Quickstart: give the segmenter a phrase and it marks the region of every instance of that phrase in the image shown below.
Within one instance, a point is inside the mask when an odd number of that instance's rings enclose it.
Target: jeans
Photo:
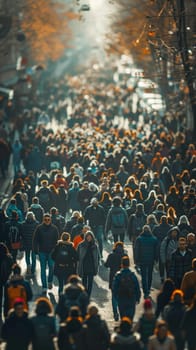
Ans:
[[[53,274],[54,262],[51,257],[50,253],[48,253],[40,252],[39,255],[40,264],[41,272],[41,277],[42,287],[45,289],[47,289],[47,284],[46,269],[48,263],[48,270],[49,268],[48,277],[48,283],[52,283],[53,279]]]
[[[36,263],[36,254],[31,250],[25,250],[25,259],[27,267],[30,265],[31,267],[31,273],[33,274],[35,273]]]
[[[99,248],[101,257],[102,257],[103,245],[103,227],[104,226],[100,225],[98,226],[97,226],[93,228],[93,232],[98,243]]]
[[[125,234],[126,233],[116,234],[113,233],[113,237],[114,243],[118,241],[124,242]]]
[[[91,294],[93,283],[93,281],[94,275],[92,274],[85,275],[85,273],[82,278],[82,282],[84,286],[89,297],[89,299]]]
[[[118,314],[118,302],[116,298],[115,299],[113,292],[112,294],[112,307],[114,316]]]
[[[120,316],[121,318],[125,316],[131,318],[129,319],[133,320],[135,313],[135,309],[136,301],[134,300],[133,299],[130,303],[130,300],[123,299],[119,299],[118,301],[118,305]]]
[[[144,265],[140,265],[141,272],[142,286],[143,291],[144,295],[144,296],[148,296],[150,292],[152,282],[153,264],[146,264]]]

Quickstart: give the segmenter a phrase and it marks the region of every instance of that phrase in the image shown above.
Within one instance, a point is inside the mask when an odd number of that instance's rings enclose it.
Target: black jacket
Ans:
[[[2,327],[1,336],[6,343],[7,343],[6,350],[14,350],[18,349],[23,350],[28,350],[28,346],[30,343],[32,339],[32,327],[29,319],[28,318],[28,314],[25,312],[23,316],[19,318],[19,317],[16,316],[15,312],[12,312],[6,320]]]
[[[22,237],[22,241],[24,250],[31,250],[32,248],[32,241],[34,232],[39,223],[38,222],[38,221],[30,219],[26,219],[22,224],[21,231]]]
[[[47,253],[51,253],[57,242],[58,238],[58,230],[56,226],[52,224],[48,225],[45,225],[44,223],[42,224],[37,226],[33,236],[33,248],[34,252],[38,253],[39,252]]]

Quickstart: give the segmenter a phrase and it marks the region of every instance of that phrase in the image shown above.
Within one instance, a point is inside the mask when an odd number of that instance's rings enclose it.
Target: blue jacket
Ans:
[[[136,240],[135,245],[135,256],[136,264],[138,265],[142,265],[153,264],[158,257],[158,241],[156,237],[152,235],[150,231],[145,231],[139,235]]]
[[[118,291],[120,284],[121,277],[127,274],[131,274],[135,285],[135,292],[133,298],[130,299],[130,304],[134,303],[139,302],[141,297],[141,293],[139,283],[135,273],[128,268],[122,268],[119,272],[118,271],[114,277],[112,285],[112,290],[113,294],[117,301],[118,299],[119,301]],[[122,298],[125,299],[125,297]]]

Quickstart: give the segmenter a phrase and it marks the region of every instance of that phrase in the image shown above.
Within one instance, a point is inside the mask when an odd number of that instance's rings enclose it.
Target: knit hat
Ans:
[[[151,299],[145,299],[144,301],[143,308],[144,306],[144,310],[151,309],[152,309],[153,306],[152,303]]]
[[[14,306],[20,305],[24,305],[24,299],[19,297],[15,299],[14,302],[13,306],[16,307]]]

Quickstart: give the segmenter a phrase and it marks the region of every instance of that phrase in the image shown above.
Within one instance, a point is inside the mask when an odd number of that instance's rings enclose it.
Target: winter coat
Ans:
[[[68,316],[70,306],[79,306],[83,318],[85,317],[87,309],[87,307],[89,303],[89,298],[87,293],[84,287],[81,283],[67,283],[64,288],[63,294],[60,295],[59,301],[56,308],[56,313],[60,318],[61,322],[64,322],[65,320]]]
[[[169,263],[171,262],[171,256],[174,250],[175,251],[177,248],[179,232],[178,228],[176,227],[172,227],[168,232],[167,236],[164,238],[161,244],[160,249],[160,256],[161,262],[165,264],[166,262]],[[173,230],[174,230],[178,231],[178,234],[176,238],[174,239],[171,238],[171,234]]]
[[[129,219],[128,228],[128,235],[130,240],[132,240],[132,238],[136,238],[141,232],[143,227],[146,223],[146,220],[147,216],[144,212],[138,213],[140,212],[136,212],[135,214],[130,215]]]
[[[178,320],[180,320],[179,321],[183,319],[186,309],[186,307],[183,303],[175,301],[171,301],[168,305],[166,305],[163,311],[163,319],[167,322],[169,331],[171,332],[171,334],[175,336],[180,334],[179,333],[180,329],[179,328],[179,323],[175,321]]]
[[[6,254],[8,255],[0,256],[0,286],[4,286],[7,281],[12,271],[12,267],[14,262],[12,256],[10,254]]]
[[[21,222],[23,221],[23,215],[22,213],[15,204],[10,203],[7,208],[6,213],[9,219],[11,219],[12,215],[12,211],[16,211],[18,215],[18,221]]]
[[[58,230],[55,225],[51,224],[49,225],[45,225],[44,223],[39,225],[38,225],[34,233],[33,238],[33,250],[35,253],[40,252],[47,253],[51,253],[57,242],[58,238]]]
[[[106,220],[104,208],[100,205],[95,206],[91,205],[90,205],[85,209],[84,214],[85,221],[89,220],[89,224],[92,230],[98,226],[100,225],[104,226],[105,224],[105,218]]]
[[[116,272],[120,270],[121,266],[121,260],[123,256],[127,255],[127,254],[123,248],[119,246],[117,246],[116,249],[114,249],[112,253],[109,254],[105,263],[105,267],[110,268],[109,279],[109,286],[110,290],[112,287],[112,283],[114,276],[116,273]]]
[[[86,337],[87,349],[90,350],[107,350],[109,346],[110,339],[110,335],[107,324],[104,320],[101,319],[99,315],[93,315],[89,317],[87,316],[86,320],[84,324],[87,326],[86,331]]]
[[[120,334],[119,332],[115,332],[111,334],[110,350],[139,350],[143,348],[141,343],[140,342],[140,338],[139,334],[131,332],[127,335]]]
[[[38,315],[37,315],[30,318],[30,321],[32,325],[32,331],[33,335],[32,342],[32,350],[41,350],[39,349],[46,350],[55,350],[53,339],[55,337],[56,333],[56,324],[55,317],[42,314]]]
[[[61,241],[58,241],[54,249],[51,254],[52,259],[55,261],[54,269],[54,273],[58,278],[58,276],[62,276],[62,274],[70,275],[76,273],[77,252],[73,246],[73,243],[60,240]]]
[[[71,235],[72,227],[77,224],[77,218],[75,217],[71,217],[66,223],[64,229],[64,231],[70,233]]]
[[[144,232],[140,234],[137,238],[135,242],[135,260],[137,265],[153,265],[156,260],[157,260],[158,256],[157,248],[158,244],[157,238],[154,236],[148,231],[144,231]]]
[[[86,343],[85,332],[85,328],[82,323],[82,320],[78,318],[72,318],[70,317],[65,324],[62,324],[59,331],[58,340],[58,346],[59,350],[73,350],[71,349],[80,350],[86,350],[87,348]]]
[[[128,268],[122,268],[119,272],[118,271],[114,277],[112,285],[112,291],[116,300],[120,300],[118,293],[121,278],[129,274],[131,275],[134,283],[134,295],[131,297],[133,298],[127,297],[127,303],[128,301],[131,305],[137,303],[135,302],[139,302],[141,297],[141,293],[139,283],[135,273]],[[123,296],[124,301],[125,300],[125,296]]]
[[[23,249],[26,250],[32,250],[32,240],[34,232],[39,223],[38,222],[38,221],[31,219],[27,219],[22,223],[21,227],[21,231],[22,239]]]
[[[162,223],[162,224],[157,225],[153,228],[152,232],[155,237],[156,237],[158,241],[158,245],[160,248],[161,243],[163,240],[167,235],[167,234],[171,227],[172,226],[166,223]]]
[[[22,242],[22,227],[21,223],[17,220],[13,219],[11,219],[5,223],[5,241],[7,246],[9,250],[12,250],[12,246],[11,246],[13,242],[13,239],[16,238],[14,241],[15,242]],[[13,235],[10,235],[10,228],[12,227],[16,227],[18,232],[17,237],[10,237]]]
[[[74,238],[82,233],[82,232],[84,225],[83,223],[79,223],[75,224],[72,228],[71,233],[71,240],[74,241]]]
[[[81,277],[85,274],[92,273],[93,275],[97,275],[99,267],[100,259],[100,254],[98,246],[94,238],[90,245],[86,239],[85,239],[78,245],[77,249],[78,257],[78,273]],[[88,253],[88,257],[89,259],[90,257],[91,266],[90,266],[87,261],[85,265],[90,269],[87,271],[85,266],[84,268],[84,263]],[[89,257],[89,254],[90,255],[92,256]]]
[[[127,231],[128,223],[128,216],[126,210],[120,206],[117,207],[113,206],[109,209],[106,220],[105,229],[106,234],[109,230],[111,230],[113,235],[118,234],[124,233]],[[117,216],[119,213],[123,213],[124,217],[124,225],[121,227],[115,227],[112,221],[112,216],[114,215],[115,217],[115,213]]]
[[[12,312],[5,321],[2,327],[1,335],[2,339],[6,342],[6,350],[14,350],[18,349],[23,350],[28,350],[28,346],[30,343],[32,339],[32,326],[30,320],[28,319],[28,315],[25,311],[22,317],[17,317],[17,315],[13,312]]]
[[[180,325],[180,327],[185,334],[185,338],[187,341],[191,349],[195,349],[196,345],[196,333],[195,329],[196,311],[196,307],[192,307],[186,311],[183,319]]]
[[[20,285],[24,286],[26,293],[26,300],[27,304],[30,300],[32,300],[33,295],[30,283],[26,280],[20,275],[12,275],[5,285],[4,300],[4,316],[7,316],[7,314],[9,310],[8,290],[9,286],[15,286]],[[28,304],[27,305],[28,307]]]
[[[172,253],[171,257],[171,261],[169,269],[169,276],[174,282],[177,288],[180,288],[181,282],[183,277],[186,272],[191,271],[192,267],[192,257],[191,250],[190,252],[187,248],[185,255],[183,255],[181,254],[179,249],[178,249]]]

